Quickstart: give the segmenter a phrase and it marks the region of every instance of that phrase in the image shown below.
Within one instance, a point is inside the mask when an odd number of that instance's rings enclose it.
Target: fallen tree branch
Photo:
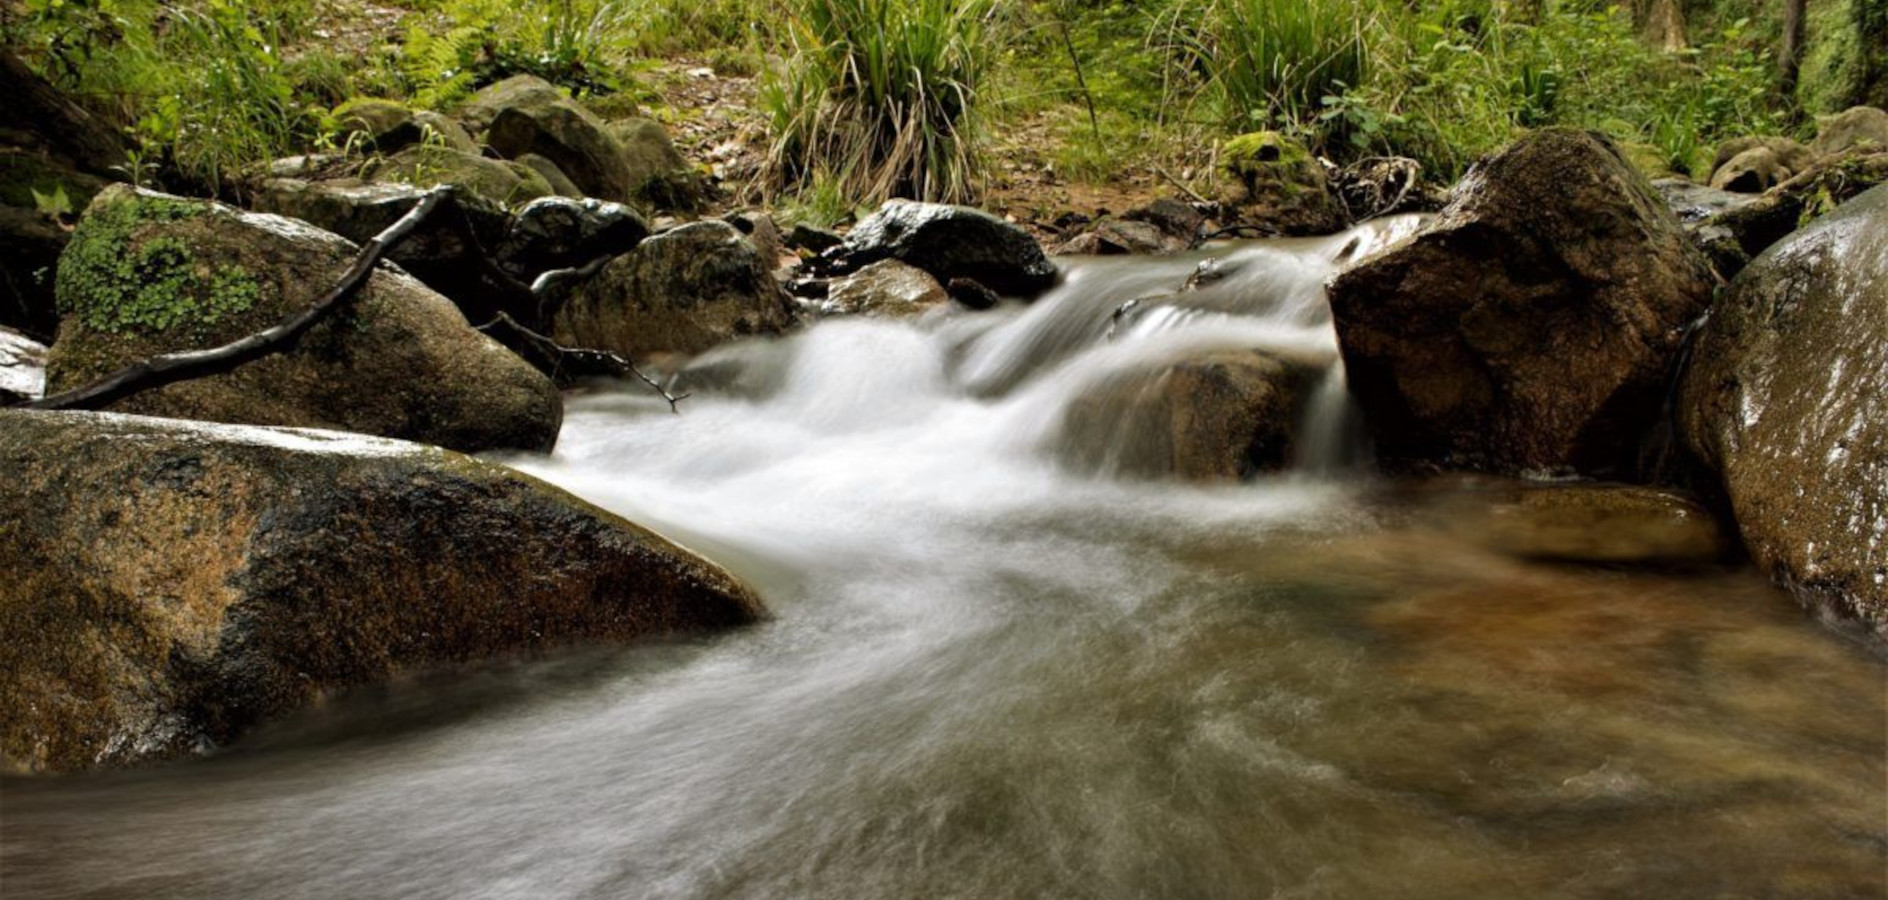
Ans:
[[[421,223],[451,192],[451,187],[440,187],[426,193],[407,214],[362,246],[352,265],[338,282],[312,306],[294,314],[274,326],[219,347],[160,355],[132,364],[83,387],[42,398],[27,404],[26,408],[51,410],[98,409],[130,396],[165,385],[232,370],[245,363],[290,349],[298,338],[320,320],[343,307],[366,281],[385,253]]]
[[[668,404],[672,413],[679,414],[678,403],[692,395],[675,396],[622,356],[609,351],[567,347],[558,343],[552,338],[528,328],[506,313],[501,312],[491,321],[476,328],[514,351],[559,383],[566,384],[570,379],[599,375],[621,378],[633,375],[658,393]]]
[[[1182,191],[1195,202],[1211,206],[1216,205],[1170,172],[1161,165],[1156,164],[1152,166],[1153,170]]]

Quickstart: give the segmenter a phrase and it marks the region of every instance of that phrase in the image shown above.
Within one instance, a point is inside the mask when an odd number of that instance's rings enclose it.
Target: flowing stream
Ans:
[[[788,339],[724,347],[684,375],[697,392],[676,415],[631,386],[573,399],[556,456],[514,464],[692,547],[760,588],[775,618],[732,634],[427,675],[332,702],[207,759],[127,773],[6,781],[0,803],[0,894],[8,898],[1095,898],[1877,898],[1888,896],[1888,679],[1881,658],[1806,619],[1788,597],[1743,568],[1586,566],[1532,561],[1488,540],[1482,498],[1521,488],[1470,481],[1391,486],[1369,476],[1341,379],[1320,286],[1337,265],[1413,225],[1395,218],[1329,239],[1253,243],[1222,251],[1221,279],[1170,302],[1123,303],[1177,289],[1200,258],[1079,260],[1062,288],[1031,306],[915,321],[831,320]],[[1236,485],[1198,486],[1130,476],[1134,442],[1076,448],[1061,424],[1069,405],[1117,377],[1193,354],[1258,347],[1329,366],[1305,416],[1293,470]]]

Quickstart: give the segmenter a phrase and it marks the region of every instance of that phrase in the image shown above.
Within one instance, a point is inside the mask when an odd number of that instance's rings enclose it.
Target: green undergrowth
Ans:
[[[116,334],[155,334],[183,326],[199,332],[229,316],[247,312],[263,299],[264,286],[243,267],[199,259],[182,239],[168,235],[146,236],[141,233],[150,226],[179,223],[208,214],[204,203],[156,197],[135,197],[95,206],[80,224],[67,251],[60,257],[55,294],[61,314],[76,314],[89,329]]]

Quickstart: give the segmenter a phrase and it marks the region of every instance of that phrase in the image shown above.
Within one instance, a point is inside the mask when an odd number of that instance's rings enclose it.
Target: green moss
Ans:
[[[206,204],[170,198],[126,194],[94,207],[80,224],[67,251],[61,256],[55,291],[60,313],[77,315],[88,328],[109,333],[158,333],[181,327],[199,330],[254,307],[263,297],[263,285],[243,267],[232,265],[213,266],[196,258],[186,242],[172,235],[142,236],[149,226],[179,223],[208,213]]]
[[[1229,169],[1239,171],[1255,166],[1296,165],[1312,161],[1311,153],[1303,145],[1284,137],[1274,130],[1239,135],[1228,140],[1222,146],[1222,158]]]

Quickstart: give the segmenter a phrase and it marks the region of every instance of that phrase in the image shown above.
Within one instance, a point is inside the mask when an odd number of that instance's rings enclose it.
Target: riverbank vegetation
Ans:
[[[134,140],[129,178],[216,193],[238,166],[334,141],[334,106],[352,97],[391,97],[419,107],[448,108],[481,86],[524,71],[544,77],[581,96],[660,104],[641,80],[650,67],[674,59],[757,80],[769,195],[831,210],[895,195],[970,201],[984,184],[992,154],[1027,139],[1062,178],[1103,182],[1131,171],[1157,171],[1175,180],[1209,170],[1220,141],[1245,131],[1282,131],[1338,163],[1381,154],[1412,157],[1439,183],[1528,127],[1571,124],[1612,134],[1644,169],[1704,177],[1718,142],[1751,134],[1810,135],[1815,115],[1888,98],[1888,11],[1881,0],[1816,0],[1796,6],[1744,0],[1642,0],[1632,7],[1577,0],[1164,0],[1148,4],[1115,0],[790,0],[396,0],[389,6],[333,0],[8,0],[3,21],[5,44],[49,80],[126,130]]]

